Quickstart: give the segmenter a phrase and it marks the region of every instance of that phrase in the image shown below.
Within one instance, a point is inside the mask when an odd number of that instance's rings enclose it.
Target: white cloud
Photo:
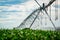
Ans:
[[[1,12],[6,11],[12,11],[16,10],[17,11],[21,11],[19,12],[10,12],[12,13],[7,12],[11,15],[4,15],[9,17],[5,18],[3,18],[3,20],[7,19],[5,20],[10,19],[23,19],[27,17],[31,12],[32,10],[37,8],[38,4],[37,7],[35,3],[34,1],[30,1],[28,2],[24,3],[26,4],[23,4],[19,5],[21,4],[9,6],[0,6],[1,10],[2,8]],[[36,7],[34,7],[35,5]],[[29,13],[28,14],[28,12],[29,12]]]

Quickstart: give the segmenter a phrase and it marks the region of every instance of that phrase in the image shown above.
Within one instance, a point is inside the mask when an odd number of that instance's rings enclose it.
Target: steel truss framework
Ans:
[[[48,13],[46,9],[47,8],[54,2],[57,0],[51,0],[46,6],[43,2],[42,6],[43,5],[42,7],[36,0],[35,1],[40,7],[32,12],[20,25],[16,28],[20,28],[19,29],[24,27],[25,28],[29,28],[34,27],[32,25],[36,26],[36,27],[40,26],[39,23],[40,22],[42,26],[42,20],[41,22],[42,17],[41,13],[45,14],[44,13],[45,11],[45,13],[48,17],[52,24],[55,29],[56,29],[56,28],[52,20],[50,15]],[[44,11],[44,12],[43,13],[43,11]]]

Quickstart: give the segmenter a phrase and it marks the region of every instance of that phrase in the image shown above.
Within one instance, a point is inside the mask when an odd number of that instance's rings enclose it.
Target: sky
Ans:
[[[23,20],[31,14],[31,12],[32,12],[39,7],[35,1],[33,0],[0,0],[0,28],[4,28],[8,29],[6,28],[11,29],[20,25]],[[58,0],[58,4],[54,5],[56,4],[54,2],[51,7],[52,11],[53,14],[52,13],[52,19],[54,22],[56,26],[60,26],[60,20],[59,22],[60,19],[59,17],[59,20],[55,22],[54,19],[53,15],[54,16],[55,8],[58,9],[58,15],[60,12],[59,13],[60,7],[60,2],[59,4],[60,0]],[[43,2],[44,3],[48,4],[49,0],[43,1],[45,0],[37,0],[41,6]],[[60,14],[59,16],[60,18]],[[58,6],[57,7],[57,5],[58,5]],[[44,22],[44,21],[43,20],[43,22]],[[49,25],[50,25],[50,24],[49,23]],[[52,25],[51,24],[51,26],[52,26]]]

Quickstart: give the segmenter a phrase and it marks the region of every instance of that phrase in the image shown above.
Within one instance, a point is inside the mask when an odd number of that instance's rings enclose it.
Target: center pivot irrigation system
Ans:
[[[52,20],[50,15],[48,13],[46,9],[47,8],[50,6],[51,6],[52,3],[56,1],[57,0],[50,0],[50,1],[46,6],[44,2],[42,5],[44,6],[41,6],[37,1],[37,0],[33,0],[39,5],[39,8],[33,11],[22,23],[17,27],[15,27],[19,29],[22,28],[29,28],[33,27],[33,25],[37,27],[39,26],[40,28],[40,26],[39,22],[40,22],[42,26],[42,22],[39,21],[42,21],[41,18],[42,20],[42,16],[41,13],[44,14],[43,11],[45,12],[45,13],[48,17],[51,23],[55,29],[56,29],[55,25]],[[56,19],[58,19],[57,17]]]

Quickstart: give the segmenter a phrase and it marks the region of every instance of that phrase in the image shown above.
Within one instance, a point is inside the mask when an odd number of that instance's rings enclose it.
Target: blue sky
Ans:
[[[14,5],[26,2],[27,1],[29,0],[0,0],[0,6],[3,6]]]
[[[34,0],[0,0],[0,28],[11,28],[16,27],[28,16],[31,12],[39,7]],[[60,10],[60,5],[59,7],[60,3],[59,4],[55,5],[54,4],[53,2],[52,7],[53,12],[52,10],[52,12],[53,14],[51,15],[54,16],[54,10],[56,10],[53,8],[57,8],[59,10]],[[43,2],[47,4],[46,2],[48,2],[48,0],[45,1],[41,0],[36,0],[42,5]],[[60,23],[58,25],[58,23],[60,19],[59,19],[57,23],[56,21],[55,23],[59,26],[60,26]],[[53,22],[54,20],[54,18],[52,17],[53,18]],[[56,6],[58,5],[58,7]],[[60,16],[60,15],[59,14],[59,16]],[[60,12],[59,12],[59,13],[60,13]]]

